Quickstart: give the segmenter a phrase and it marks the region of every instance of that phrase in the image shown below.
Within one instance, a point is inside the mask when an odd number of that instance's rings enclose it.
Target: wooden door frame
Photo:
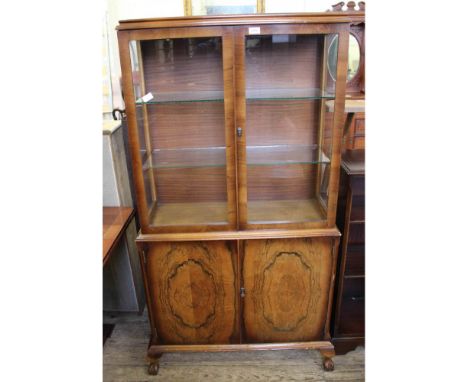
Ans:
[[[346,86],[347,61],[348,55],[349,23],[344,22],[333,24],[312,24],[248,25],[235,27],[234,37],[235,43],[235,117],[235,126],[243,131],[241,137],[236,137],[237,148],[238,202],[238,221],[239,229],[271,229],[280,228],[301,229],[334,227],[335,225],[340,170],[341,152],[341,138],[344,121],[344,106]],[[330,165],[330,173],[328,203],[326,211],[326,220],[315,222],[285,223],[277,224],[249,224],[247,216],[247,169],[246,146],[246,104],[245,63],[245,38],[252,27],[262,31],[258,35],[287,34],[319,34],[323,35],[337,33],[339,41],[338,50],[334,113],[333,119],[332,154]]]
[[[217,231],[237,229],[237,200],[236,177],[236,161],[234,115],[234,34],[233,27],[219,26],[201,27],[165,28],[134,30],[118,30],[118,36],[124,98],[128,123],[129,138],[137,206],[140,220],[142,234],[180,232],[203,232],[208,230]],[[152,208],[147,205],[146,191],[144,185],[143,168],[139,150],[140,146],[136,116],[135,96],[133,86],[129,42],[133,40],[140,41],[158,39],[193,38],[199,37],[222,37],[222,50],[224,93],[224,117],[225,127],[227,207],[227,224],[180,226],[150,226],[149,216]],[[155,206],[157,201],[155,200],[152,205]]]

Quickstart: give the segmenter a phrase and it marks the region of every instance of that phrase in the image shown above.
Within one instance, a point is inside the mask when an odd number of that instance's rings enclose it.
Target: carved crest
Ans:
[[[332,10],[330,11],[339,11],[350,12],[365,11],[365,2],[362,1],[358,2],[358,9],[356,9],[356,3],[353,1],[349,1],[346,5],[348,10],[344,10],[343,7],[345,6],[345,2],[340,2],[334,5],[332,5]]]

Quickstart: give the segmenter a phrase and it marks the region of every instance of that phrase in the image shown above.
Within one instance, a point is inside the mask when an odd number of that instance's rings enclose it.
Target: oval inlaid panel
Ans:
[[[194,260],[187,260],[178,266],[171,275],[168,281],[169,304],[174,315],[185,325],[194,328],[198,328],[206,324],[215,316],[216,294],[216,287],[213,276],[208,270],[204,268],[202,263]]]
[[[275,329],[282,331],[289,331],[295,329],[300,322],[306,318],[309,307],[310,295],[310,286],[311,270],[309,266],[302,261],[300,254],[283,252],[277,255],[269,266],[264,270],[264,292],[262,298],[264,318],[273,325]]]

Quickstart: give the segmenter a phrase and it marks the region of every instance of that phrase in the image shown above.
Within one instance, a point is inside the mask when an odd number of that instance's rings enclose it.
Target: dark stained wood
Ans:
[[[354,113],[352,121],[349,130],[345,137],[345,141],[344,150],[361,150],[365,149],[365,113]]]
[[[283,165],[279,164],[277,165],[257,165],[259,166],[252,165],[247,167],[247,188],[248,202],[260,200],[274,200],[274,201],[286,199],[311,199],[315,196],[314,193],[317,168],[317,165],[307,164],[295,164]]]
[[[238,337],[236,319],[236,249],[232,242],[196,242],[182,243],[157,243],[149,244],[146,256],[146,263],[149,289],[151,298],[149,302],[158,320],[154,324],[157,329],[158,341],[163,344],[224,344],[238,342]]]
[[[208,352],[216,352],[239,351],[262,350],[275,350],[298,349],[315,349],[320,350],[324,349],[324,352],[330,352],[330,348],[333,348],[331,342],[327,341],[305,341],[303,342],[266,343],[259,343],[251,344],[247,343],[243,344],[197,345],[151,345],[148,350],[149,354],[157,354],[160,352],[201,352],[199,351]]]
[[[226,167],[222,167],[166,168],[158,168],[153,170],[157,181],[158,202],[162,204],[169,203],[214,202],[227,201],[226,171]]]
[[[336,286],[336,292],[333,315],[333,337],[332,342],[338,346],[337,350],[340,354],[353,349],[357,346],[364,344],[365,325],[365,233],[364,196],[365,192],[364,167],[364,158],[365,154],[363,150],[345,151],[342,157],[342,168],[340,194],[340,200],[338,212],[338,224],[343,233],[343,239],[340,246],[339,268]]]
[[[112,251],[124,232],[134,214],[133,208],[127,207],[103,207],[103,265],[105,265],[109,259]]]
[[[288,35],[292,35],[290,42],[275,43],[273,39],[275,34],[281,33],[276,29],[268,31],[266,27],[261,27],[263,36],[247,36],[247,42],[245,67],[246,85],[247,93],[251,89],[265,89],[300,88],[304,89],[319,88],[322,74],[323,40],[323,36],[319,34],[300,34],[311,28],[294,28],[297,30],[287,30]],[[247,116],[247,124],[251,122]],[[268,36],[269,32],[275,33]],[[250,46],[250,42],[255,43]],[[299,34],[294,35],[295,31]]]
[[[193,103],[149,105],[148,109],[150,125],[154,127],[151,129],[152,148],[159,149],[196,148],[219,147],[225,147],[224,106],[224,102],[195,102]]]
[[[332,12],[320,13],[315,13],[264,14],[242,15],[226,15],[204,16],[180,17],[143,19],[121,20],[116,28],[118,30],[135,30],[153,28],[162,28],[204,26],[217,26],[221,25],[225,26],[244,25],[270,25],[314,23],[347,23],[364,18],[364,12]]]
[[[245,328],[245,338],[250,342],[279,342],[319,340],[323,337],[328,306],[331,275],[333,271],[332,256],[333,239],[327,238],[315,238],[313,239],[279,239],[246,241],[244,245],[244,254],[242,266],[243,284],[245,291],[243,317]]]
[[[320,106],[320,100],[282,100],[280,101],[249,101],[246,108],[248,125],[246,129],[246,138],[249,146],[290,145],[314,145],[318,143],[317,138],[314,132],[316,128],[313,121],[316,121]]]

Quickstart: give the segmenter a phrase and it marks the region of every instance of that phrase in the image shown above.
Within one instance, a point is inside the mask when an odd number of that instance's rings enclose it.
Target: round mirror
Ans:
[[[350,34],[349,44],[348,59],[348,64],[347,81],[350,81],[357,73],[359,69],[360,59],[360,49],[358,41],[354,35]],[[337,60],[338,46],[338,36],[335,36],[332,41],[329,47],[327,64],[330,75],[336,81]]]

